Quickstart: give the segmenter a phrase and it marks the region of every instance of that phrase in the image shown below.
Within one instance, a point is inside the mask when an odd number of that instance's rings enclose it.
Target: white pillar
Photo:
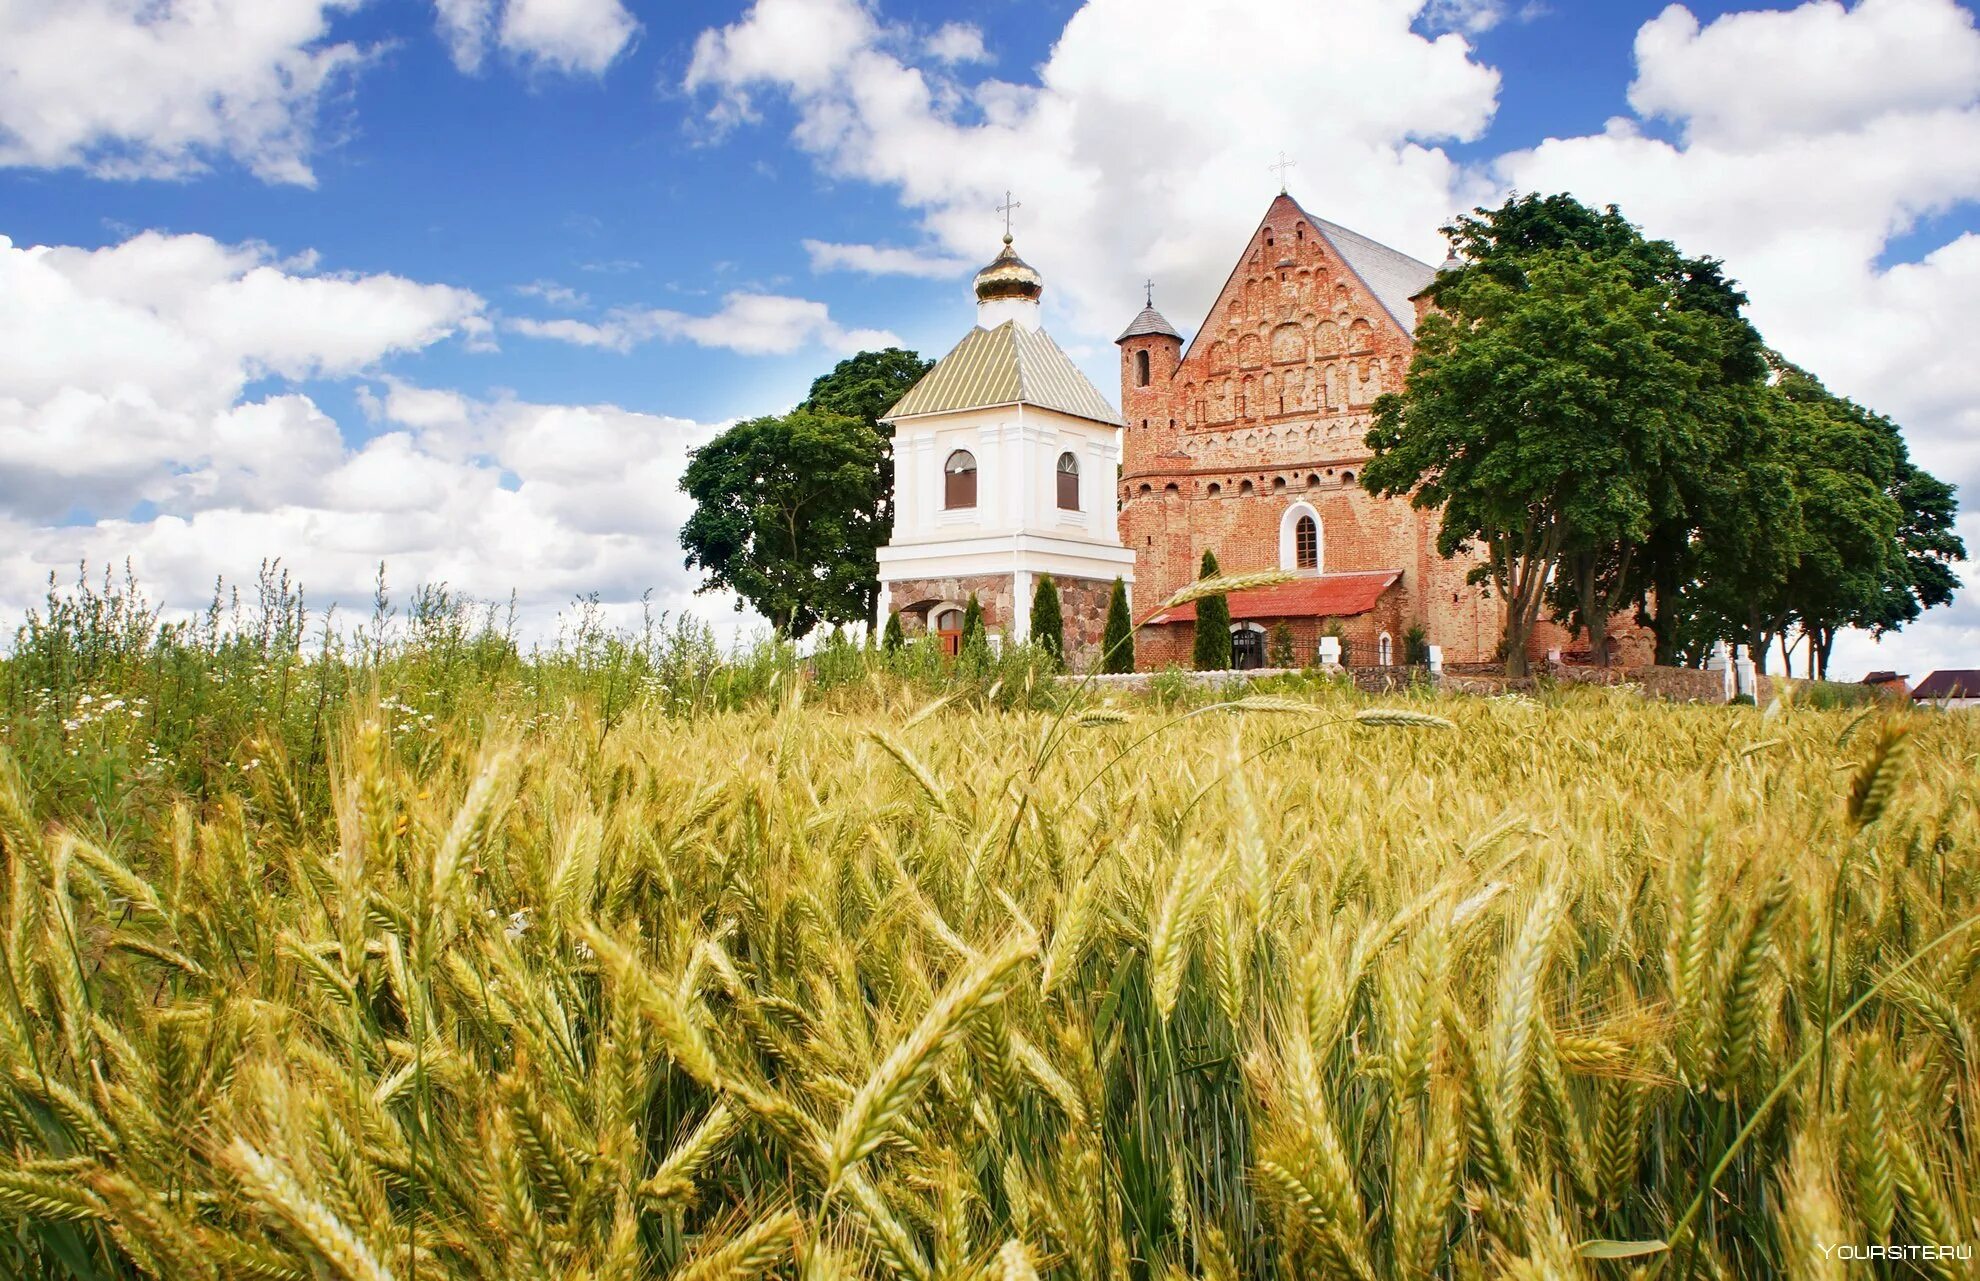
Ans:
[[[1755,666],[1752,658],[1743,654],[1734,662],[1735,694],[1754,698],[1757,703],[1757,684]]]
[[[1013,593],[1013,617],[1008,631],[1013,644],[1023,644],[1028,636],[1030,607],[1035,584],[1033,574],[1027,570],[1017,570],[1012,573]]]
[[[1726,642],[1722,639],[1716,642],[1708,658],[1706,670],[1719,672],[1723,689],[1722,700],[1729,702],[1736,694],[1733,666]]]
[[[1340,668],[1341,643],[1338,637],[1330,636],[1322,636],[1318,643],[1319,660],[1322,668],[1331,670]]]
[[[1430,676],[1434,680],[1442,678],[1444,662],[1441,646],[1433,644],[1427,647],[1427,659]]]

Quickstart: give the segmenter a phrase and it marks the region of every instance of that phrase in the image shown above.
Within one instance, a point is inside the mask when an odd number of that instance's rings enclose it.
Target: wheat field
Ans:
[[[362,700],[330,733],[328,804],[316,804],[276,740],[243,742],[236,784],[169,798],[135,822],[52,814],[15,760],[1,754],[0,1275],[37,1278],[851,1278],[976,1279],[1970,1275],[1980,1207],[1974,1135],[1980,989],[1979,718],[1891,711],[1671,707],[1600,689],[1537,698],[1370,698],[1312,687],[1181,711],[1148,700],[1012,710],[876,681],[851,699],[783,693],[743,710],[679,718],[640,704],[607,721],[580,699],[532,717],[407,718],[391,698]],[[1902,1256],[1865,1264],[1841,1246]]]

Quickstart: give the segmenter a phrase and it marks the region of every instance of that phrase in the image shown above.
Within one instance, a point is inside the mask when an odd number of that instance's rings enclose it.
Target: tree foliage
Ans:
[[[883,635],[883,648],[889,652],[896,652],[905,646],[905,638],[898,609],[889,612]]]
[[[745,420],[691,453],[681,484],[696,504],[681,533],[687,566],[705,573],[698,591],[729,589],[767,618],[780,634],[800,638],[820,624],[867,620],[877,571],[875,549],[886,538],[871,501],[871,481],[880,464],[881,440],[862,422],[841,414],[801,409],[786,415]]]
[[[1050,575],[1040,575],[1036,583],[1029,619],[1029,634],[1033,644],[1049,654],[1054,663],[1062,666],[1064,661],[1064,626],[1060,595],[1056,584]]]
[[[879,463],[865,490],[878,527],[878,544],[884,545],[892,535],[894,515],[895,475],[891,444],[893,428],[879,419],[934,365],[914,351],[893,347],[873,351],[862,351],[839,362],[831,371],[815,379],[799,409],[843,415],[861,422],[880,439]],[[877,575],[868,589],[868,617],[877,611],[878,585]]]
[[[1485,557],[1479,573],[1505,602],[1504,648],[1510,673],[1524,674],[1527,640],[1556,577],[1571,580],[1597,629],[1620,591],[1610,580],[1627,576],[1634,549],[1649,537],[1669,496],[1665,479],[1693,449],[1700,358],[1719,351],[1712,325],[1675,305],[1669,289],[1638,286],[1627,266],[1577,249],[1543,250],[1519,262],[1518,280],[1485,270],[1440,283],[1441,310],[1421,322],[1406,391],[1377,399],[1368,440],[1375,453],[1361,479],[1373,493],[1409,494],[1418,506],[1442,509],[1439,549],[1447,556],[1477,548]]]
[[[1444,509],[1440,545],[1446,555],[1480,553],[1474,579],[1492,582],[1508,608],[1503,648],[1511,671],[1523,670],[1526,640],[1541,610],[1584,630],[1602,660],[1610,617],[1630,607],[1655,637],[1657,662],[1700,661],[1720,638],[1747,644],[1758,655],[1795,628],[1809,639],[1811,670],[1822,671],[1839,627],[1889,631],[1950,598],[1958,583],[1950,563],[1962,555],[1952,488],[1911,464],[1894,423],[1838,397],[1769,351],[1741,312],[1746,300],[1715,259],[1685,256],[1668,242],[1648,239],[1613,206],[1597,211],[1567,196],[1527,195],[1459,219],[1444,230],[1464,265],[1436,276],[1405,391],[1378,400],[1364,485]]]
[[[1102,670],[1108,674],[1124,674],[1133,672],[1135,667],[1133,628],[1124,581],[1117,576],[1111,591],[1103,638]]]
[[[1206,596],[1197,600],[1192,659],[1196,670],[1228,670],[1232,664],[1232,648],[1228,599],[1222,593]],[[1219,573],[1219,564],[1213,552],[1206,548],[1201,563],[1200,578],[1211,578]]]
[[[765,616],[781,634],[801,638],[821,622],[870,622],[877,614],[878,584],[875,550],[891,537],[893,482],[889,429],[878,420],[932,365],[913,352],[891,347],[852,355],[813,382],[806,400],[788,415],[755,418],[736,425],[692,454],[681,485],[697,506],[681,534],[688,567],[705,571],[700,591],[730,589]]]

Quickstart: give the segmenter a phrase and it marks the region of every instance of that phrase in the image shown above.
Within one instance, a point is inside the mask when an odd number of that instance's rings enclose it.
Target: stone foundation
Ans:
[[[992,635],[1011,630],[1015,619],[1012,577],[1007,574],[993,575],[969,575],[930,579],[899,580],[888,584],[886,608],[900,612],[904,632],[911,637],[930,631],[930,618],[938,607],[951,605],[964,610],[972,593],[978,598],[986,634]]]

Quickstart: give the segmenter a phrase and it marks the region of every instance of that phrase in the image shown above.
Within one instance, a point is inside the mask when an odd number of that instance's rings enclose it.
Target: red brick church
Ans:
[[[1239,666],[1262,666],[1276,625],[1285,622],[1300,662],[1310,658],[1322,634],[1341,637],[1346,662],[1358,666],[1401,664],[1412,627],[1451,662],[1485,662],[1497,658],[1503,610],[1489,587],[1465,582],[1473,561],[1444,559],[1437,550],[1438,513],[1413,509],[1405,499],[1375,497],[1358,486],[1373,400],[1402,387],[1435,268],[1308,212],[1284,193],[1272,203],[1190,343],[1149,303],[1120,337],[1123,440],[1118,523],[1121,543],[1134,553],[1138,667],[1153,669],[1191,660],[1194,607],[1155,608],[1196,576],[1204,550],[1212,550],[1226,574],[1284,567],[1300,575],[1295,582],[1231,595],[1234,654]],[[1543,624],[1535,633],[1531,658],[1576,646],[1564,630]],[[1644,638],[1623,627],[1616,659],[1635,662]]]

